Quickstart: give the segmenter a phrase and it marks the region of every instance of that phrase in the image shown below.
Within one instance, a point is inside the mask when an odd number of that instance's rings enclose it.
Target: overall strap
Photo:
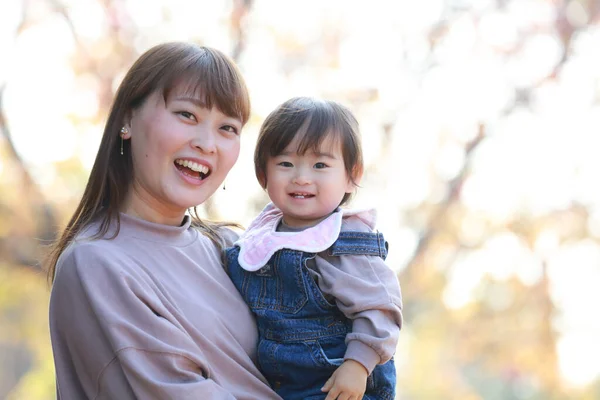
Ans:
[[[345,231],[340,233],[338,238],[328,250],[328,254],[332,256],[349,255],[365,255],[378,256],[385,260],[388,253],[388,244],[385,240],[382,233],[378,232],[367,232]]]

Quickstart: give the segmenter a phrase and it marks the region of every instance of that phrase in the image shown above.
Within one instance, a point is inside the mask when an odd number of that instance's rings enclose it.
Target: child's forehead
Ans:
[[[300,149],[303,143],[304,135],[298,135],[287,145],[282,153],[305,155],[308,154],[312,155],[318,153],[342,153],[342,147],[341,142],[335,133],[327,133],[318,143],[316,142],[312,145],[310,145],[304,149]],[[301,154],[300,150],[305,150],[303,154]]]

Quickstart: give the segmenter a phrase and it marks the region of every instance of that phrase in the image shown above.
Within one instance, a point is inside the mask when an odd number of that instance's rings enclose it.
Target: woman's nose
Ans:
[[[196,135],[190,144],[194,147],[205,153],[216,153],[216,135],[210,127],[200,127]]]

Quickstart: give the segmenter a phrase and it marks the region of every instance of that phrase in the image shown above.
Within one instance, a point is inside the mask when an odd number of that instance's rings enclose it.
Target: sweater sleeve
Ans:
[[[76,246],[63,254],[59,263],[51,297],[50,316],[51,333],[56,344],[55,356],[73,366],[77,373],[77,379],[89,398],[197,399],[201,398],[220,399],[235,399],[232,395],[222,388],[212,379],[210,366],[206,364],[202,351],[176,322],[163,317],[165,299],[160,298],[153,289],[154,282],[139,268],[126,268],[127,262],[122,254],[107,253],[91,243]],[[68,394],[63,394],[63,398],[70,398]],[[60,378],[57,385],[60,392]]]
[[[330,256],[321,252],[315,259],[319,281],[319,285],[324,294],[335,298],[336,304],[346,317],[352,320],[352,332],[346,336],[347,350],[344,359],[352,359],[361,363],[371,373],[375,366],[386,362],[392,357],[395,351],[402,322],[402,304],[400,288],[395,274],[380,257],[360,255]]]

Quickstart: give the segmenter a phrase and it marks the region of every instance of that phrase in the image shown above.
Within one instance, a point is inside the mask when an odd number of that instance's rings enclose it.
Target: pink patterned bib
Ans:
[[[373,230],[376,218],[376,210],[351,210],[339,209],[318,224],[299,232],[280,232],[276,230],[283,216],[282,212],[270,202],[253,221],[248,228],[235,243],[240,249],[238,261],[243,269],[253,272],[262,268],[275,253],[283,248],[307,252],[316,253],[323,251],[330,247],[337,239],[341,230],[343,218],[354,215],[358,217]]]

